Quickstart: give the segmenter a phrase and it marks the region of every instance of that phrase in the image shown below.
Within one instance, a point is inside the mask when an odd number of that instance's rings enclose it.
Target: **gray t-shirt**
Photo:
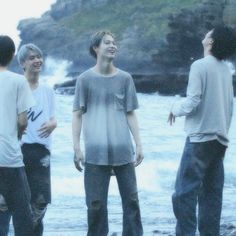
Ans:
[[[233,112],[233,96],[232,75],[228,66],[224,61],[217,60],[214,56],[209,55],[194,62],[191,67],[187,92],[187,97],[175,103],[172,109],[172,111],[175,116],[186,116],[185,129],[189,137],[191,142],[203,142],[216,139],[222,144],[226,146],[228,145],[228,134]]]
[[[121,165],[133,162],[134,160],[134,153],[126,113],[138,109],[138,104],[135,87],[131,75],[121,70],[117,70],[116,74],[109,76],[104,76],[95,72],[93,68],[91,68],[79,76],[77,80],[75,94],[73,111],[83,110],[83,131],[85,147],[85,158],[87,163],[99,165]]]

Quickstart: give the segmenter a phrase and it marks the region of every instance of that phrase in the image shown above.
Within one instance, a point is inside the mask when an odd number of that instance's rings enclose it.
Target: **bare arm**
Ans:
[[[136,160],[134,164],[136,166],[138,166],[142,161],[144,157],[142,149],[141,138],[140,140],[139,130],[138,121],[136,115],[134,111],[129,111],[131,112],[127,112],[127,119],[129,127],[134,139],[136,146]]]
[[[81,151],[80,144],[80,140],[82,125],[82,111],[78,110],[73,112],[72,123],[72,132],[73,142],[74,150],[75,154],[74,161],[76,168],[80,171],[82,171],[82,169],[80,165],[80,163],[82,164],[84,163],[84,159],[83,155]]]
[[[21,113],[18,116],[17,124],[18,132],[18,137],[19,141],[21,139],[24,132],[26,128],[28,123],[27,116],[27,111],[25,111]]]

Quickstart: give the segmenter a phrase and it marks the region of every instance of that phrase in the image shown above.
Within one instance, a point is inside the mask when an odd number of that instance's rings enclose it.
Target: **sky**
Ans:
[[[16,45],[17,48],[19,46],[20,40],[18,34],[17,27],[19,20],[33,17],[38,18],[45,12],[50,9],[51,4],[55,3],[57,1],[55,0],[0,0],[0,34],[10,36],[14,41]]]

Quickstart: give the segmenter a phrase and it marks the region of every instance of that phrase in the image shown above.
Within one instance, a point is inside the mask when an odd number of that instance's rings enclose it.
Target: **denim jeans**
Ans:
[[[108,190],[111,173],[111,169],[113,169],[116,176],[120,193],[122,199],[123,215],[123,236],[142,236],[143,234],[137,190],[135,171],[133,164],[128,164],[120,166],[102,166],[85,163],[85,176],[84,180],[85,182],[86,202],[87,206],[88,226],[88,231],[87,236],[107,236],[108,232],[108,219],[107,204]]]
[[[227,146],[222,145],[216,140],[197,143],[191,143],[188,138],[187,138],[179,169],[177,175],[175,187],[175,192],[172,197],[173,209],[177,220],[176,229],[176,236],[194,236],[197,228],[197,220],[198,222],[198,228],[201,236],[219,236],[221,211],[222,207],[222,197],[224,181],[224,175],[223,160]],[[196,215],[196,207],[198,203],[198,218]]]
[[[33,224],[34,228],[33,233],[34,236],[42,236],[44,227],[43,226],[43,218],[46,212],[47,204],[51,202],[51,193],[50,170],[50,153],[45,146],[40,144],[35,143],[33,144],[23,144],[22,147],[23,158],[25,166],[25,172],[27,177],[31,199],[30,203],[31,205],[32,216]],[[11,212],[7,210],[4,211],[0,211],[0,220],[5,222],[4,227],[0,227],[0,236],[6,236],[9,229],[9,227]]]
[[[3,195],[0,195],[0,225],[0,236],[7,236],[9,231],[9,226],[10,218],[11,216],[5,201],[5,197],[4,199]]]
[[[0,193],[1,197],[0,220],[0,236],[6,236],[8,232],[9,228],[9,224],[10,214],[13,218],[13,223],[15,234],[15,236],[34,236],[33,231],[32,213],[30,205],[30,193],[28,184],[27,179],[25,173],[24,167],[12,168],[0,167]],[[4,204],[3,198],[6,202]],[[8,206],[9,212],[7,209]]]
[[[34,230],[34,236],[42,236],[44,227],[43,226],[43,218],[46,212],[48,203],[52,202],[51,201],[51,192],[50,169],[50,153],[48,149],[43,145],[36,143],[30,144],[23,144],[21,149],[22,151],[26,174],[28,181],[30,189],[31,195],[31,205],[33,214]]]

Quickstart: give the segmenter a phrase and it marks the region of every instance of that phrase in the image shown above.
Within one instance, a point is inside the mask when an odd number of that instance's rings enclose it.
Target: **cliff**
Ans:
[[[94,62],[88,52],[89,40],[92,33],[101,29],[109,29],[115,33],[118,42],[119,52],[115,64],[131,73],[144,84],[148,84],[149,89],[155,90],[155,80],[161,82],[168,78],[168,83],[176,84],[180,80],[186,81],[186,76],[192,61],[202,56],[202,50],[201,41],[205,33],[217,24],[224,22],[231,26],[236,28],[236,16],[234,13],[236,9],[236,1],[232,0],[153,0],[146,1],[142,0],[130,0],[128,4],[126,0],[58,0],[40,19],[30,19],[22,20],[17,27],[20,32],[21,44],[33,42],[43,49],[45,55],[54,57],[60,59],[65,59],[73,62],[69,70],[69,74],[77,74],[91,66]]]

